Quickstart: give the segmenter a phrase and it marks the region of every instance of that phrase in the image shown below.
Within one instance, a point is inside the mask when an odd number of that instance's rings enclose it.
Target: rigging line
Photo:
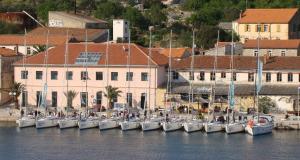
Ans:
[[[195,44],[194,39],[195,33],[193,28],[193,35],[192,35],[193,37],[192,42],[193,40],[192,45],[192,54],[190,68],[190,73],[192,77],[189,82],[190,82],[189,95],[189,100],[188,113],[189,115],[189,109],[190,111],[191,102],[193,105],[194,101],[194,94],[193,89],[194,73],[194,50]]]
[[[109,83],[109,69],[108,65],[109,57],[108,58],[109,54],[108,56],[109,46],[109,40],[110,32],[108,28],[107,30],[107,40],[105,57],[105,61],[106,75],[106,87],[104,89],[107,87],[108,87]],[[108,109],[109,103],[108,97],[107,99],[106,97],[107,104],[107,108],[105,109]]]
[[[28,94],[28,90],[26,95],[27,80],[28,78],[27,63],[27,53],[25,53],[22,58],[23,58],[22,63],[23,63],[23,67],[25,74],[24,85],[24,89],[22,90],[22,94],[25,93],[24,95],[25,101],[24,105],[25,109],[25,115],[27,111],[26,107],[27,109],[27,102]],[[24,37],[24,46],[27,51],[27,43],[26,38],[27,34],[26,27],[24,31],[25,32]]]
[[[150,96],[151,90],[150,92],[151,86],[151,71],[150,62],[150,58],[152,58],[152,47],[151,49],[152,45],[152,33],[150,28],[150,36],[149,40],[150,38],[149,47],[148,53],[149,51],[148,56],[148,63],[147,61],[148,65],[147,63],[148,67],[148,78],[147,76],[148,80],[148,92],[147,96],[148,100],[147,106],[148,108],[146,109],[150,110]]]
[[[126,74],[128,82],[127,83],[128,87],[127,85],[127,90],[126,101],[128,106],[126,107],[129,107],[129,98],[128,93],[130,93],[130,84],[131,78],[134,78],[132,77],[131,76],[131,65],[130,67],[131,63],[131,35],[130,24],[128,21],[128,26],[129,30],[128,28],[129,35],[128,39],[129,41],[127,45],[128,45],[128,49],[127,62],[127,66],[128,74]]]
[[[85,102],[86,106],[86,114],[88,111],[88,97],[89,99],[88,94],[87,88],[88,82],[88,80],[89,76],[88,78],[87,65],[87,57],[88,59],[87,54],[87,28],[85,31],[85,86],[86,100]]]

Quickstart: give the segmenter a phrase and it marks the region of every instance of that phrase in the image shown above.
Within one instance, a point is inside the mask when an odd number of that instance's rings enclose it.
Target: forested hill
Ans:
[[[149,39],[148,26],[155,26],[153,38],[157,45],[164,46],[168,43],[170,30],[172,29],[174,33],[174,47],[185,46],[191,47],[192,33],[192,29],[196,29],[196,41],[197,47],[207,48],[212,47],[216,40],[218,27],[216,26],[220,22],[230,22],[238,18],[241,12],[248,8],[300,8],[300,0],[182,0],[184,4],[174,7],[165,6],[158,0],[139,0],[138,2],[142,3],[144,7],[143,11],[138,10],[135,6],[137,5],[137,0],[0,0],[0,11],[2,12],[27,10],[25,11],[36,15],[41,22],[46,23],[47,19],[48,11],[56,10],[74,12],[75,7],[78,13],[87,15],[106,20],[111,24],[113,18],[123,18],[129,20],[131,25],[132,41],[147,47]],[[18,33],[23,31],[10,25],[0,22],[0,33]],[[220,41],[227,41],[231,39],[230,34],[221,29]],[[239,38],[235,37],[236,41]]]

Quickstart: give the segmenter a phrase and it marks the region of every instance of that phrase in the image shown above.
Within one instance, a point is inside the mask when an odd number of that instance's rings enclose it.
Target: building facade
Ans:
[[[73,101],[73,108],[80,109],[88,105],[88,107],[102,106],[108,108],[108,100],[105,96],[106,91],[105,87],[109,85],[116,87],[121,91],[120,96],[113,101],[117,103],[127,104],[133,107],[143,108],[149,106],[153,109],[156,105],[156,89],[165,82],[165,66],[167,63],[167,58],[161,55],[155,55],[148,58],[148,49],[132,44],[121,44],[69,44],[67,48],[69,54],[65,54],[66,46],[59,46],[49,50],[48,67],[45,67],[44,61],[45,53],[38,54],[27,59],[26,70],[23,66],[22,62],[15,63],[15,81],[26,84],[26,94],[20,97],[20,104],[28,103],[28,106],[38,106],[40,102],[41,93],[46,93],[46,105],[50,107],[58,107],[58,110],[62,110],[67,104],[67,97],[63,94],[69,91],[74,91],[78,94]],[[47,81],[47,91],[44,90],[44,85]],[[85,63],[85,59],[88,59],[88,63]],[[108,56],[106,60],[106,52]],[[130,59],[128,58],[130,53]]]
[[[211,87],[216,86],[216,95],[215,99],[222,98],[227,99],[229,86],[232,77],[235,85],[236,108],[244,108],[242,109],[250,108],[255,106],[254,100],[256,75],[257,61],[257,57],[241,56],[234,56],[233,61],[233,68],[232,73],[230,67],[230,56],[218,56],[215,60],[215,56],[195,56],[194,72],[192,73],[190,68],[191,58],[186,59],[180,62],[176,62],[173,66],[172,80],[174,85],[171,92],[182,95],[181,97],[186,96],[190,93],[188,84],[193,83],[193,90],[194,94],[199,96],[208,100],[211,99]],[[300,57],[270,57],[266,56],[259,59],[263,62],[262,84],[262,88],[260,92],[260,96],[267,96],[271,98],[279,109],[285,111],[290,111],[294,109],[294,104],[292,98],[297,95],[297,91],[300,81]],[[217,62],[216,69],[214,73],[214,62]],[[222,105],[227,107],[227,101]]]
[[[129,35],[129,22],[123,19],[114,19],[113,22],[113,41],[118,41],[116,40],[124,41],[128,41]]]
[[[240,18],[233,22],[233,30],[240,36],[240,41],[244,43],[246,40],[253,39],[257,39],[259,32],[262,39],[271,39],[269,40],[278,39],[282,40],[293,39],[300,39],[300,16],[299,9],[293,8],[290,9],[248,9],[242,14],[241,14]]]
[[[258,52],[258,46],[260,51],[260,56],[264,55],[273,56],[300,56],[300,40],[258,40],[260,41],[254,40],[247,40],[244,45],[243,55],[246,56],[257,56]]]

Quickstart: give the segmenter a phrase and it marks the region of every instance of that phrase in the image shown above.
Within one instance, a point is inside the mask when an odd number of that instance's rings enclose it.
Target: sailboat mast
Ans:
[[[233,81],[233,60],[234,48],[233,44],[234,46],[233,34],[233,30],[231,30],[231,50],[230,65],[230,72],[231,76],[230,79],[231,83],[230,81],[228,96],[229,94],[228,100],[227,115],[227,119],[228,117],[227,123],[229,123],[229,106],[230,108],[234,107],[230,105],[232,105],[232,102],[230,101],[232,101],[234,97],[231,96],[233,96],[232,89],[233,91],[232,87],[234,87],[233,84],[234,86]],[[233,115],[233,111],[232,109],[232,113]],[[234,120],[234,117],[233,118]]]
[[[218,55],[219,39],[219,31],[218,29],[217,36],[217,42],[216,49],[216,53],[214,57],[214,65],[212,74],[214,75],[210,75],[214,77],[214,83],[211,84],[211,100],[209,104],[210,105],[209,108],[213,103],[214,105],[215,98],[215,94],[216,80],[216,76],[217,60]]]
[[[26,68],[27,64],[27,53],[23,55],[23,66],[26,78],[25,77],[24,89],[22,90],[22,94],[23,93],[25,92],[25,94],[22,95],[26,97],[24,97],[25,101],[24,103],[25,111],[25,115],[27,115],[27,99],[28,95],[27,97],[28,91],[26,95],[26,92],[27,91],[23,91],[26,90],[27,85],[27,81],[28,77],[27,66]],[[26,40],[27,32],[25,27],[24,32],[24,45],[27,50],[27,42]]]
[[[108,28],[107,33],[107,40],[105,57],[105,61],[106,75],[106,87],[108,87],[109,83],[109,66],[108,68],[109,56],[108,58],[109,54],[108,56],[109,42],[109,40],[110,32]],[[106,99],[107,101],[107,108],[105,109],[108,109],[109,103],[110,103],[108,98]]]
[[[87,30],[85,30],[85,85],[86,99],[86,103],[85,101],[86,105],[86,114],[88,111],[88,94],[87,90],[88,80],[87,63],[87,58],[88,60],[87,53]]]
[[[168,75],[167,88],[166,103],[168,99],[168,98],[171,93],[171,73],[172,63],[171,65],[172,61],[171,59],[172,53],[172,31],[171,29],[170,35],[169,54],[169,62]],[[172,105],[170,100],[170,106]],[[166,105],[165,106],[166,108]]]
[[[147,104],[148,108],[146,109],[150,110],[150,95],[151,91],[150,93],[151,85],[151,72],[150,63],[150,59],[152,56],[152,31],[150,26],[149,30],[150,34],[149,50],[148,59],[148,95],[147,93],[148,102]]]
[[[260,33],[261,27],[258,32],[258,36],[257,45],[258,48],[257,49],[258,53],[257,51],[257,68],[256,77],[258,77],[259,71],[260,62],[259,58],[260,52]],[[254,78],[256,79],[255,83],[256,93],[256,103],[257,111],[258,119],[257,119],[259,123],[259,92],[257,88],[257,82],[258,84],[257,79],[258,78]],[[261,74],[260,76],[262,76]]]
[[[192,43],[192,56],[190,69],[190,73],[192,77],[192,79],[190,79],[189,98],[189,103],[187,111],[188,111],[188,115],[190,113],[190,109],[191,103],[192,105],[194,101],[193,97],[194,98],[193,86],[194,76],[194,51],[195,43],[194,39],[195,33],[193,28]]]
[[[66,86],[67,92],[66,91],[67,101],[67,115],[69,111],[69,107],[70,107],[68,102],[69,100],[69,95],[70,97],[69,92],[69,80],[68,75],[69,77],[68,62],[68,45],[69,41],[68,43],[69,37],[69,30],[67,30],[67,36],[66,43],[65,54],[65,58],[64,67],[66,70],[65,77],[66,75],[66,84],[67,82]]]
[[[130,82],[132,77],[131,76],[131,66],[130,68],[131,62],[131,36],[130,23],[128,23],[129,28],[128,30],[129,34],[128,39],[128,52],[127,61],[128,73],[127,77],[128,76],[127,78],[128,80],[127,93],[130,93]],[[127,94],[126,98],[127,96],[127,104],[129,108],[129,97]]]

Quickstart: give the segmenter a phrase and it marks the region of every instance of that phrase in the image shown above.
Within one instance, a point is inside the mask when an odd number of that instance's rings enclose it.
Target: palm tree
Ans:
[[[123,92],[121,91],[116,87],[113,87],[110,85],[105,87],[106,91],[106,93],[104,93],[104,96],[108,98],[109,106],[110,110],[112,108],[113,100],[114,99],[120,96],[120,92],[121,93]]]
[[[18,99],[22,92],[22,90],[23,92],[25,88],[23,84],[14,82],[9,88],[0,88],[0,92],[5,92],[13,95],[10,96],[13,96],[13,101],[15,104],[16,108],[19,108],[19,103]]]
[[[33,55],[37,54],[41,52],[46,51],[47,47],[46,49],[46,45],[35,45],[33,46],[34,50],[32,54]]]
[[[67,101],[67,109],[72,108],[74,107],[72,106],[74,98],[76,97],[78,93],[77,92],[73,90],[69,90],[68,92],[64,92],[65,97],[66,95]]]

